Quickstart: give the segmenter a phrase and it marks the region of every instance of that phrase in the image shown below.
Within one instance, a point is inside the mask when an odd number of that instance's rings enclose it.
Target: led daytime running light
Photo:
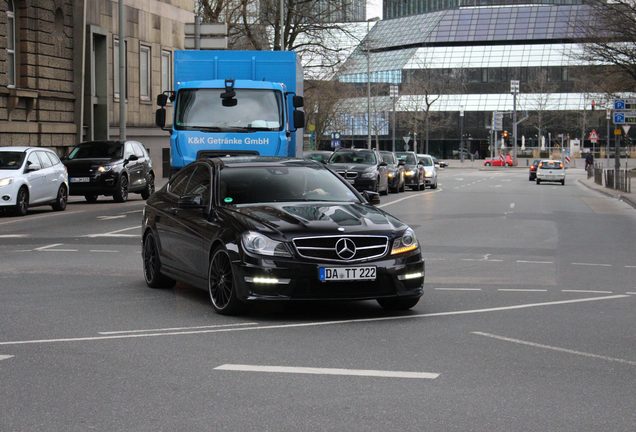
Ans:
[[[392,248],[391,255],[395,255],[415,250],[418,248],[418,244],[412,244],[414,245],[400,247],[396,248]]]

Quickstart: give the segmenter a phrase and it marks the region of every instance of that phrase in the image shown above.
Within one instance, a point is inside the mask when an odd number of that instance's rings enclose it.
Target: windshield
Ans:
[[[425,166],[433,166],[434,164],[431,158],[429,157],[421,157],[420,159],[419,157],[419,162],[420,162]]]
[[[0,152],[0,170],[17,170],[21,167],[25,157],[26,153],[22,152],[4,151],[6,152]]]
[[[540,167],[540,168],[545,169],[561,169],[563,166],[561,162],[559,161],[542,161]]]
[[[224,168],[220,173],[220,189],[221,203],[226,205],[247,204],[274,202],[320,201],[335,202],[360,202],[357,196],[332,172],[321,167],[307,167],[303,166],[289,167],[252,167],[238,167]]]
[[[376,159],[374,153],[371,151],[339,151],[332,154],[329,160],[329,163],[350,163],[368,165],[376,165]]]
[[[242,89],[235,89],[237,105],[233,106],[223,106],[221,95],[226,89],[186,89],[179,91],[176,104],[176,116],[175,129],[186,130],[211,129],[215,131],[242,131],[265,130],[270,131],[281,130],[283,126],[282,99],[281,92],[270,90]]]
[[[399,161],[403,161],[406,163],[404,164],[414,165],[416,164],[416,160],[414,155],[411,153],[406,152],[402,153],[396,153],[396,155]]]
[[[90,143],[84,143],[77,146],[72,150],[68,157],[69,160],[78,159],[94,159],[98,158],[119,159],[123,157],[123,147],[122,143],[116,142],[94,142]]]
[[[396,164],[396,162],[393,154],[388,152],[381,152],[382,160],[388,164]]]

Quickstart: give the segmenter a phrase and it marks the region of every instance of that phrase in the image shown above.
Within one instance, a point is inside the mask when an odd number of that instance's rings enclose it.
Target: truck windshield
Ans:
[[[271,90],[245,89],[235,89],[237,104],[232,107],[223,106],[221,96],[225,89],[184,89],[179,91],[176,104],[176,114],[175,129],[188,130],[239,131],[249,132],[255,130],[282,130],[283,122],[281,93]]]

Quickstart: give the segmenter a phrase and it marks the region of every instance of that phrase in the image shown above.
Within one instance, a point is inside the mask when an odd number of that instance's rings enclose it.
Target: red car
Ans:
[[[499,158],[491,159],[486,159],[484,162],[484,166],[504,166],[504,159],[497,157]],[[513,161],[512,157],[508,154],[509,155],[505,155],[505,166],[513,166]]]

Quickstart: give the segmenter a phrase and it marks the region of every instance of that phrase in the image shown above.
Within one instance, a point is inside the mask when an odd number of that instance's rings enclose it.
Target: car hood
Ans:
[[[336,234],[369,234],[401,231],[407,228],[405,224],[389,214],[372,206],[359,203],[346,203],[302,202],[300,203],[280,203],[245,205],[230,209],[246,228],[259,230],[268,229],[286,237]]]
[[[96,158],[94,159],[84,159],[64,160],[63,163],[67,168],[69,172],[74,173],[84,172],[88,173],[89,170],[93,167],[107,164],[112,165],[121,162],[121,158],[110,159],[112,158]]]
[[[336,171],[340,171],[344,170],[349,171],[363,172],[368,170],[370,171],[375,169],[375,165],[356,164],[338,163],[327,164],[330,168]]]
[[[21,167],[20,169],[14,170],[13,169],[7,170],[0,170],[0,179],[9,177],[14,178],[18,176],[23,174],[23,170]]]

